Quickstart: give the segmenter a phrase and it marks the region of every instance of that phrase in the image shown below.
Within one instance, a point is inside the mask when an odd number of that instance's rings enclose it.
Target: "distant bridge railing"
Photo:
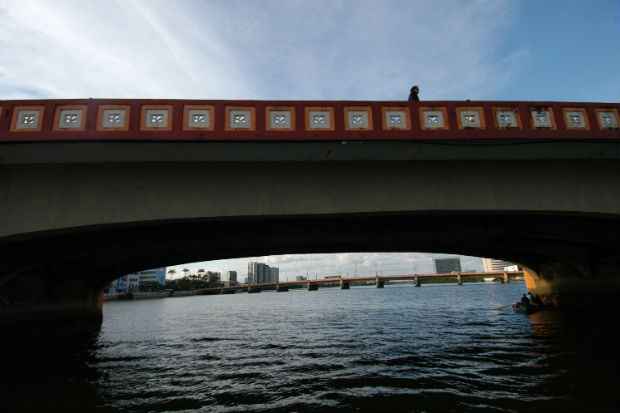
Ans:
[[[0,101],[0,142],[75,141],[268,141],[419,140],[505,140],[620,139],[620,103],[471,101],[425,101],[412,104],[401,101],[266,101],[77,99],[73,100],[44,100]]]

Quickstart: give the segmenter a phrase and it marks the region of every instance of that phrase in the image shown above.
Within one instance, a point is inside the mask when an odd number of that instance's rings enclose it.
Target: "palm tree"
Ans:
[[[185,268],[182,270],[185,276],[187,277],[187,274],[190,270],[187,268]]]

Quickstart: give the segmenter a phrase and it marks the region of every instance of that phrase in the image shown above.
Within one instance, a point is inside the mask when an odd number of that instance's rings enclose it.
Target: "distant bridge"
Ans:
[[[258,292],[265,290],[287,291],[289,287],[305,287],[309,290],[317,290],[319,286],[331,286],[338,285],[342,289],[348,289],[351,285],[360,284],[367,285],[371,282],[379,288],[383,288],[385,284],[398,281],[410,281],[417,286],[421,286],[424,281],[443,279],[448,279],[460,285],[462,285],[464,279],[475,279],[492,278],[508,284],[511,278],[515,278],[524,277],[524,272],[519,271],[517,272],[461,272],[416,274],[381,276],[343,277],[333,277],[314,280],[304,280],[286,281],[275,283],[247,284],[241,284],[237,286],[207,288],[196,290],[196,294],[210,294],[229,293],[239,291]]]

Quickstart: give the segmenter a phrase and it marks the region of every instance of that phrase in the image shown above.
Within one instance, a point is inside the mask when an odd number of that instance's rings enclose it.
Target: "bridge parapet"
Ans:
[[[468,101],[428,101],[412,104],[399,101],[237,101],[78,99],[63,100],[0,101],[0,142],[71,141],[283,141],[376,140],[494,140],[537,139],[550,140],[567,139],[620,139],[620,103]]]

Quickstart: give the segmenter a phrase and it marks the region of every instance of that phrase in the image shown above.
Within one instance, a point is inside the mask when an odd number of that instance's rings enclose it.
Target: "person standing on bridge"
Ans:
[[[419,96],[419,87],[416,85],[415,85],[411,87],[409,97],[408,99],[409,103],[419,102],[420,101]]]

